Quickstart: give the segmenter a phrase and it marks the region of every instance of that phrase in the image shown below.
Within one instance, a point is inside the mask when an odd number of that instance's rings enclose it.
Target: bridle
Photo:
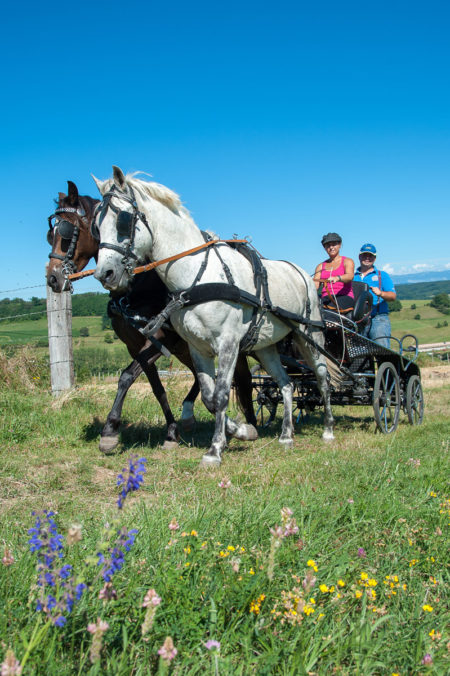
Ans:
[[[133,250],[137,221],[140,220],[145,226],[153,239],[153,236],[145,215],[138,207],[132,187],[128,186],[132,196],[130,196],[113,185],[109,191],[103,196],[103,200],[96,208],[91,227],[91,233],[96,239],[100,239],[99,227],[104,219],[109,208],[117,215],[116,226],[118,238],[128,240],[124,246],[107,242],[100,242],[99,249],[103,248],[112,250],[123,255],[121,263],[129,275],[133,277],[135,264],[139,260]],[[114,197],[119,197],[129,203],[134,208],[132,212],[125,211],[115,207],[111,200]],[[97,216],[99,216],[99,222],[97,226]]]

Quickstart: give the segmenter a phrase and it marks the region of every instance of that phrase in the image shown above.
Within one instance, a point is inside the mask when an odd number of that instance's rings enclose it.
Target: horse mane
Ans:
[[[144,172],[137,172],[126,174],[125,178],[127,185],[131,187],[143,198],[150,197],[158,201],[165,206],[175,214],[189,220],[193,220],[187,208],[183,206],[181,199],[177,193],[165,186],[156,182],[136,178],[136,176],[144,174]],[[110,190],[113,184],[113,179],[108,179],[105,183],[106,190]]]

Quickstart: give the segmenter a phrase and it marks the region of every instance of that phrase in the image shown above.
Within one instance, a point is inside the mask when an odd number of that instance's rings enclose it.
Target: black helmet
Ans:
[[[340,235],[334,232],[329,232],[322,237],[321,243],[323,246],[328,243],[333,242],[337,242],[342,243],[342,239]]]

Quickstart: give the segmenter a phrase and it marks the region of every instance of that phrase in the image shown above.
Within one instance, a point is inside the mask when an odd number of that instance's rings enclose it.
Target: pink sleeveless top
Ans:
[[[327,286],[335,296],[341,296],[345,295],[354,298],[354,296],[351,282],[344,283],[340,281],[335,283],[327,282],[326,286],[323,287],[322,297],[328,297]],[[341,258],[341,262],[337,269],[333,270],[326,270],[325,267],[326,262],[323,262],[320,277],[320,281],[326,281],[332,276],[345,275],[345,268],[344,264],[345,258],[343,255]]]

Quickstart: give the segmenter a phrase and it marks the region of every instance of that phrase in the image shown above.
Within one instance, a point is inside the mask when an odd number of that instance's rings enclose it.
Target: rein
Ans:
[[[228,244],[235,243],[239,243],[248,244],[248,240],[244,239],[219,239],[217,240],[210,240],[198,246],[167,258],[134,268],[133,273],[138,274],[149,271],[159,266],[170,262],[175,261],[219,243],[224,243]],[[94,274],[95,269],[91,269],[68,275],[70,280],[77,280]]]

